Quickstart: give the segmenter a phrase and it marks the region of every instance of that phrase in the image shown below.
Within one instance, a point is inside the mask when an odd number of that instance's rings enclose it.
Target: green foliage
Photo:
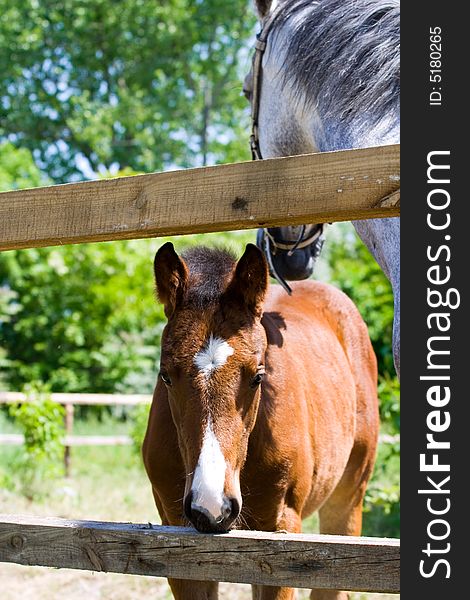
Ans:
[[[17,148],[7,141],[0,144],[0,191],[4,191],[12,189],[19,189],[27,187],[35,187],[46,183],[47,179],[41,172],[35,164],[30,151],[25,148]]]
[[[11,316],[14,312],[14,305],[13,301],[15,294],[7,287],[0,287],[0,332],[2,329],[2,325],[6,324],[10,320]],[[6,350],[2,345],[1,338],[0,339],[0,388],[6,387],[6,383],[4,376],[7,369],[11,368],[11,367]]]
[[[130,434],[133,444],[133,450],[140,461],[141,449],[147,427],[150,406],[145,404],[136,406],[132,414],[132,424]]]
[[[152,171],[175,165],[183,167],[205,163],[248,158],[248,106],[241,94],[242,71],[248,70],[247,48],[255,26],[254,12],[249,0],[168,0],[162,3],[151,0],[68,0],[59,3],[52,0],[0,1],[0,139],[8,137],[18,147],[29,148],[53,181],[62,182],[81,177],[83,164],[97,172],[102,167],[130,167],[136,171]]]
[[[65,412],[62,406],[52,401],[49,394],[43,386],[32,385],[25,389],[28,402],[10,407],[10,413],[21,430],[24,436],[24,442],[22,451],[13,465],[13,472],[18,481],[22,493],[29,498],[46,495],[50,482],[63,475],[64,435],[64,416]]]
[[[368,487],[365,499],[363,521],[363,535],[387,537],[400,537],[400,475],[399,444],[382,444],[379,448],[374,474]]]
[[[378,393],[380,401],[380,414],[381,422],[384,426],[384,429],[387,433],[396,434],[400,433],[400,384],[396,376],[391,377],[388,373],[379,378]],[[399,454],[399,448],[396,453]]]
[[[154,300],[152,276],[152,259],[148,244],[125,243],[85,245],[11,252],[0,255],[0,286],[8,287],[15,295],[11,300],[15,313],[0,325],[0,337],[11,364],[6,377],[12,389],[17,389],[30,380],[46,380],[53,391],[92,391],[100,392],[127,391],[133,387],[149,392],[151,384],[148,378],[158,354],[159,333],[162,326],[163,313]]]
[[[0,371],[11,389],[16,390],[31,380],[46,380],[52,391],[71,392],[151,392],[154,385],[159,357],[160,336],[165,322],[163,308],[155,300],[152,262],[156,249],[170,237],[159,241],[147,240],[107,243],[16,251],[0,254],[0,289],[8,290],[8,297],[3,302],[9,316],[0,320],[0,338],[4,353]],[[232,246],[239,253],[254,233],[184,236],[173,240],[178,251],[198,243]]]

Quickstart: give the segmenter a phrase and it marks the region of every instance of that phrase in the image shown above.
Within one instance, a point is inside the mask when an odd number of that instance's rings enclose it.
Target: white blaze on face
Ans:
[[[224,340],[211,334],[204,348],[195,355],[194,362],[198,369],[207,377],[215,370],[225,364],[229,356],[230,356],[234,353],[234,349]]]
[[[224,491],[226,468],[226,462],[218,441],[212,427],[212,422],[209,416],[209,418],[204,435],[202,448],[195,471],[191,489],[192,493],[192,508],[199,509],[203,509],[207,512],[217,521],[222,520],[227,501],[224,495]]]

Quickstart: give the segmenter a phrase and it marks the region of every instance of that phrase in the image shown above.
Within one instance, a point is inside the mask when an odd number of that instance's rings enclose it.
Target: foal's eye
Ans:
[[[252,381],[250,385],[250,387],[254,389],[258,387],[261,383],[263,379],[264,375],[264,372],[260,372],[256,374]]]
[[[172,384],[171,380],[167,373],[163,372],[160,372],[160,377],[164,384],[168,386],[171,386]]]

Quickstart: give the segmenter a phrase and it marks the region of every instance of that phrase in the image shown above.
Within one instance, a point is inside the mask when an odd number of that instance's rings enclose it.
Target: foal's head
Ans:
[[[248,439],[255,423],[260,397],[260,385],[264,375],[265,333],[261,324],[262,306],[268,283],[267,267],[262,253],[251,243],[238,263],[225,251],[196,248],[179,257],[170,242],[159,248],[155,258],[155,274],[158,297],[164,305],[168,322],[162,336],[161,364],[158,384],[166,387],[170,407],[186,472],[184,511],[187,518],[200,531],[224,531],[229,529],[241,511],[240,471],[246,458]]]

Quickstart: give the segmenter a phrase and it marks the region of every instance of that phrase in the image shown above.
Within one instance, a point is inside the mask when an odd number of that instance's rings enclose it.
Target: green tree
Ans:
[[[8,142],[0,143],[0,191],[30,187],[34,187],[46,183],[46,179],[35,164],[31,154],[28,150],[23,148],[18,149]],[[0,282],[0,333],[15,311],[15,302],[16,294],[5,281],[2,285]],[[11,366],[6,349],[0,336],[0,386],[3,387],[6,383],[3,377],[5,373]]]
[[[52,0],[0,1],[0,140],[8,138],[17,146],[29,149],[42,169],[57,183],[83,177],[83,164],[94,170],[129,167],[136,171],[154,171],[170,166],[184,167],[213,162],[248,158],[248,113],[246,102],[241,96],[242,71],[246,68],[248,39],[254,31],[254,12],[248,0],[168,0],[162,3],[151,0],[66,0],[59,3]]]
[[[0,144],[0,191],[4,191],[12,189],[19,189],[29,187],[34,187],[46,183],[47,179],[41,172],[35,164],[30,151],[25,148],[17,148],[7,141]]]
[[[12,291],[6,287],[0,287],[0,332],[10,318],[13,310],[12,305],[13,305],[12,301],[15,295]],[[6,349],[0,336],[0,389],[6,385],[5,374],[11,366]]]
[[[154,302],[150,253],[143,252],[145,244],[133,242],[110,243],[9,252],[0,256],[0,285],[14,293],[10,301],[10,318],[0,324],[0,337],[8,358],[8,369],[4,376],[12,389],[20,389],[25,382],[38,380],[47,382],[53,391],[125,391],[129,389],[149,391],[158,351],[159,330],[163,316]]]

